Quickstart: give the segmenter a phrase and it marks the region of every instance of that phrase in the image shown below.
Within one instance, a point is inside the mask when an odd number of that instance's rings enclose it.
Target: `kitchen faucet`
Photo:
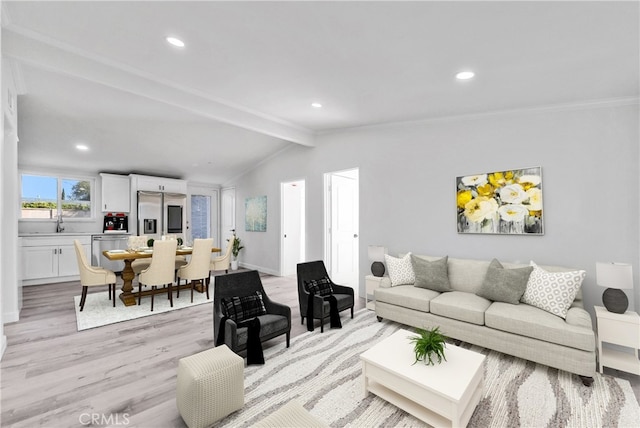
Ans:
[[[62,215],[60,212],[57,217],[56,226],[56,232],[59,233],[64,231],[65,229],[64,225],[63,227],[63,222]]]

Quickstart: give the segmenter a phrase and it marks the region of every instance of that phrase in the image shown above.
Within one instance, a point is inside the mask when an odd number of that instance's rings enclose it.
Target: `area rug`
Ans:
[[[191,304],[190,294],[190,290],[181,290],[180,298],[176,298],[176,294],[173,295],[173,307],[170,307],[170,303],[165,294],[157,294],[154,298],[154,312],[150,311],[150,297],[144,297],[140,305],[125,306],[120,299],[116,296],[116,308],[112,307],[112,302],[108,297],[108,292],[88,293],[83,311],[81,313],[79,308],[80,296],[74,296],[77,325],[78,332],[79,331],[139,318],[207,303],[212,303],[212,294],[208,300],[205,293],[194,292],[194,300]]]
[[[265,350],[266,365],[260,366],[248,366],[245,370],[245,406],[221,421],[215,426],[236,427],[250,427],[292,399],[298,400],[312,414],[334,427],[422,427],[428,425],[372,394],[364,398],[359,355],[400,328],[408,328],[389,321],[378,323],[374,312],[365,309],[358,312],[353,320],[342,315],[343,328],[306,333],[293,339],[289,349],[279,344]],[[592,387],[585,387],[577,376],[551,368],[464,343],[463,346],[486,355],[484,371],[485,381],[484,394],[469,423],[470,427],[628,427],[636,426],[640,420],[640,408],[628,381],[597,373]]]

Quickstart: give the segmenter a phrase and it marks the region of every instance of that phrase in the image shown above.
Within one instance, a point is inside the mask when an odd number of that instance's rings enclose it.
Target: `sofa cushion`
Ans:
[[[560,317],[565,318],[567,312],[574,300],[586,275],[584,270],[565,272],[549,272],[536,265],[532,260],[530,265],[533,266],[533,270],[529,278],[526,289],[521,301],[528,304],[544,310]]]
[[[266,314],[258,316],[260,323],[260,332],[259,334],[260,338],[264,338],[279,332],[284,332],[288,327],[288,319],[284,316],[273,314]],[[237,327],[237,337],[239,345],[244,345],[247,343],[248,333],[248,327]]]
[[[430,261],[411,255],[411,261],[415,276],[414,286],[429,289],[436,291],[443,292],[451,291],[451,288],[449,284],[447,256],[438,260]]]
[[[533,269],[531,266],[521,268],[509,269],[504,269],[503,265],[496,259],[493,259],[488,269],[482,285],[476,293],[477,295],[495,302],[503,302],[513,304],[519,304],[521,298],[525,291],[529,277]]]
[[[449,257],[448,262],[448,272],[450,285],[453,290],[475,293],[481,286],[486,275],[490,262],[486,261],[465,259],[458,259]]]
[[[491,301],[471,293],[453,291],[446,293],[442,293],[431,301],[430,306],[430,312],[434,314],[454,319],[479,325],[484,325],[484,311],[491,305]]]
[[[385,254],[385,261],[389,272],[389,276],[391,280],[391,285],[393,286],[409,284],[413,284],[415,281],[415,277],[411,261],[411,254],[410,252],[400,258],[393,257]]]
[[[383,302],[398,306],[416,310],[423,312],[430,312],[430,301],[441,294],[440,293],[432,290],[415,287],[411,285],[404,285],[388,288],[378,288],[374,290],[375,302]]]
[[[485,312],[485,323],[487,327],[548,342],[592,352],[595,347],[595,339],[591,324],[591,319],[584,309],[577,307],[572,307],[567,314],[567,321],[544,310],[526,304],[514,305],[495,301]]]

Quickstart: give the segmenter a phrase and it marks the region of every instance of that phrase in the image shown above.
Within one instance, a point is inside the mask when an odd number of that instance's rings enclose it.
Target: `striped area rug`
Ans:
[[[428,425],[372,394],[364,398],[359,355],[376,343],[404,326],[387,321],[378,324],[374,312],[363,309],[351,320],[342,313],[343,328],[306,333],[293,339],[288,350],[281,343],[265,350],[266,365],[262,366],[248,366],[245,370],[245,404],[243,408],[219,422],[216,426],[233,427],[249,427],[294,398],[315,416],[335,427],[422,427]],[[473,427],[636,427],[640,418],[640,408],[628,381],[597,373],[592,387],[584,387],[579,378],[568,373],[475,346],[462,344],[467,348],[486,354],[484,396],[468,424]]]

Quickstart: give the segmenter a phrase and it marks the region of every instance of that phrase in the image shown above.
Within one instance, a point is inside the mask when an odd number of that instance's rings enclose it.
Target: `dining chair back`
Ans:
[[[167,286],[168,290],[168,297],[173,308],[172,289],[172,285],[174,280],[175,268],[175,261],[177,246],[177,240],[159,240],[154,242],[153,253],[149,267],[141,272],[139,276],[139,282],[138,305],[140,305],[142,293],[142,285],[146,285],[151,286],[151,311],[153,311],[154,299],[158,286]]]
[[[233,243],[233,239],[229,239],[226,250],[224,255],[211,259],[210,268],[211,271],[219,271],[224,270],[227,274],[229,269],[231,258]]]
[[[108,285],[109,293],[109,298],[112,302],[113,307],[115,307],[116,280],[116,276],[114,272],[100,267],[95,267],[90,265],[87,260],[84,248],[79,240],[74,240],[74,245],[76,253],[80,276],[80,280],[82,287],[82,293],[80,301],[80,311],[83,311],[87,293],[88,287],[93,286],[99,286]]]
[[[210,270],[211,250],[213,246],[213,238],[207,239],[195,239],[190,261],[186,265],[179,268],[177,274],[178,281],[177,286],[177,296],[179,299],[180,284],[180,280],[184,279],[191,282],[191,302],[193,302],[193,295],[195,282],[200,281],[205,288],[207,299],[209,299],[209,289],[207,280],[210,274]]]

